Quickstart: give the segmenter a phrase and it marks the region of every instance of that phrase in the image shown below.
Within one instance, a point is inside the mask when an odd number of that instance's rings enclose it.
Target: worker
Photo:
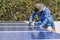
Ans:
[[[53,32],[57,31],[55,30],[55,26],[53,18],[51,14],[51,12],[48,7],[43,4],[37,3],[34,5],[35,10],[34,8],[34,10],[30,16],[29,19],[29,23],[31,24],[32,23],[32,19],[33,19],[35,15],[38,15],[38,21],[37,19],[34,23],[35,26],[43,27],[47,29],[50,25],[52,28],[52,32]]]

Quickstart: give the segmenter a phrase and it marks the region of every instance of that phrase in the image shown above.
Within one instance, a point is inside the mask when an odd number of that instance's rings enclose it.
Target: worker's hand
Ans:
[[[29,21],[29,26],[30,26],[32,22]]]
[[[39,27],[42,27],[40,24]]]
[[[44,31],[45,30],[40,24],[39,28],[40,26],[40,31]]]
[[[44,29],[43,28],[40,24],[40,27],[39,25],[40,29]]]

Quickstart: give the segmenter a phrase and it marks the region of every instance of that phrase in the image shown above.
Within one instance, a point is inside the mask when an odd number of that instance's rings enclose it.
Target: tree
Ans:
[[[60,11],[60,0],[55,1],[57,0],[0,0],[0,20],[3,21],[20,21],[24,20],[22,21],[30,19],[29,18],[30,13],[31,14],[34,9],[34,4],[38,2],[39,3],[43,3],[47,6],[48,6],[51,11],[51,13],[55,21],[60,21],[60,13],[59,15]],[[36,19],[35,17],[34,21]]]

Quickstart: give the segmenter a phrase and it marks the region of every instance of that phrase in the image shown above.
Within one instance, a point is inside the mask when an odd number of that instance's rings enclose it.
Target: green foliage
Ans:
[[[38,2],[41,3],[43,3],[49,7],[51,11],[53,17],[55,21],[60,21],[60,13],[59,15],[60,11],[60,0],[0,0],[0,20],[3,21],[22,21],[30,19],[29,18],[30,13],[31,14],[34,9],[34,4]]]

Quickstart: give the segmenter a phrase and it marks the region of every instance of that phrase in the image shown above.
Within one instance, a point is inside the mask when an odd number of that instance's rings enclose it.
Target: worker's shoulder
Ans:
[[[45,13],[51,13],[50,9],[48,7],[44,7],[46,8],[42,11]]]

